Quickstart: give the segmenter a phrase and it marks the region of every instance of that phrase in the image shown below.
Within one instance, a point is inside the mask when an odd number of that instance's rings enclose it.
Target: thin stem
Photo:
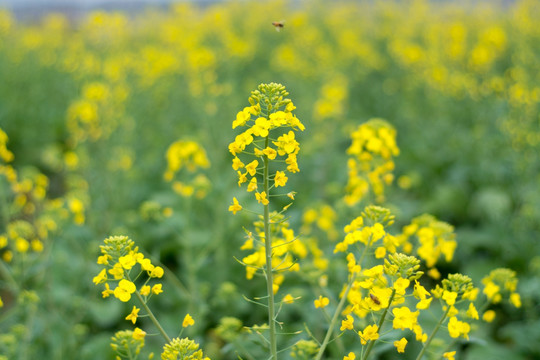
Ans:
[[[352,287],[356,278],[357,273],[354,273],[351,278],[343,295],[335,311],[328,330],[324,339],[320,347],[316,357],[314,360],[320,360],[330,340],[333,331],[337,321],[338,316],[341,312],[347,298],[348,293]],[[363,251],[358,264],[362,264],[362,262],[370,246],[366,246]]]
[[[329,342],[337,322],[338,317],[341,312],[344,305],[347,299],[347,296],[356,278],[356,273],[351,276],[351,278],[346,289],[335,311],[329,326],[329,328],[316,356],[314,360],[320,360]]]
[[[396,289],[393,289],[390,297],[388,302],[388,306],[385,309],[379,320],[378,325],[378,331],[379,335],[381,333],[381,329],[384,323],[387,314],[389,309],[390,308],[394,297],[396,293]],[[368,346],[364,355],[361,360],[366,360],[368,357],[376,341],[377,340],[370,340]]]
[[[268,316],[270,336],[270,343],[271,359],[277,360],[277,346],[276,335],[275,312],[275,308],[273,286],[272,252],[272,244],[270,234],[269,203],[264,206],[264,225],[265,241],[266,263],[266,276],[268,299]],[[265,194],[269,197],[269,163],[268,158],[265,154],[264,159],[264,167],[263,182]],[[269,140],[268,135],[265,140],[265,148],[268,147]]]
[[[420,360],[424,354],[426,350],[435,336],[437,332],[446,318],[448,313],[450,309],[450,306],[447,306],[447,308],[436,326],[433,330],[423,347],[421,351],[418,355],[416,359],[416,360]]]
[[[140,302],[141,302],[142,306],[145,310],[149,316],[151,320],[157,328],[158,330],[166,341],[168,343],[172,342],[171,341],[171,340],[163,328],[150,309],[146,304],[143,299],[138,290],[136,290],[135,293]]]
[[[157,328],[158,330],[166,341],[168,343],[172,342],[171,341],[171,340],[157,319],[154,315],[150,308],[149,308],[140,294],[138,290],[136,290],[135,293],[143,308],[144,308],[151,320]],[[132,281],[128,274],[124,269],[124,276],[127,280]]]

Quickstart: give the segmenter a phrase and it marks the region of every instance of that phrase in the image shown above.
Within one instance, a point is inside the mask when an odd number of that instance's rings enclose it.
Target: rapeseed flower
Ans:
[[[393,308],[392,312],[394,316],[393,323],[393,328],[402,330],[406,328],[412,330],[417,323],[417,318],[419,314],[419,311],[411,312],[408,307],[401,307],[399,308]]]
[[[125,319],[129,321],[132,321],[133,324],[135,324],[138,317],[138,312],[139,314],[140,309],[135,306],[133,306],[133,308],[131,312]]]
[[[316,308],[324,308],[329,304],[329,300],[327,297],[323,297],[321,294],[318,299],[314,300],[315,309]]]
[[[378,326],[374,324],[375,325],[369,325],[363,330],[365,331],[359,331],[358,334],[360,338],[362,345],[366,345],[368,341],[378,340],[379,336],[378,330],[379,330]]]
[[[406,338],[401,338],[400,340],[396,341],[393,343],[399,353],[403,353],[405,352],[405,348],[408,342]]]
[[[186,315],[183,320],[182,327],[185,328],[194,325],[195,323],[194,319],[192,318],[190,314],[186,314]]]

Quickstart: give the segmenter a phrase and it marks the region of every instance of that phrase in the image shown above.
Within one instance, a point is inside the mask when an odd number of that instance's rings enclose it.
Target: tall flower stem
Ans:
[[[269,203],[264,206],[264,225],[265,241],[266,263],[266,276],[268,299],[268,306],[269,336],[271,356],[271,360],[277,360],[276,322],[275,321],[275,307],[273,287],[272,251],[272,244],[270,230]],[[264,191],[269,199],[269,165],[268,156],[264,155],[263,183]],[[265,148],[268,147],[269,141],[268,135],[265,140]]]
[[[421,351],[418,355],[416,359],[416,360],[420,360],[429,346],[431,342],[435,336],[437,332],[442,325],[447,316],[450,309],[450,305],[449,307],[448,305],[446,310],[437,324],[428,338]]]
[[[393,289],[390,297],[388,302],[388,306],[384,309],[383,313],[380,318],[378,324],[378,330],[379,334],[380,334],[382,326],[383,326],[385,319],[389,309],[390,308],[394,297],[396,293],[396,289]],[[364,360],[368,359],[368,357],[374,345],[376,340],[373,340],[369,341],[367,349],[362,358],[362,360]]]

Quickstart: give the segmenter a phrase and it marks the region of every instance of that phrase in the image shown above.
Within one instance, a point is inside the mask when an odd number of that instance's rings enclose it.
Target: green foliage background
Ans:
[[[517,310],[502,308],[494,324],[484,325],[462,358],[531,359],[540,356],[540,321],[538,316],[540,292],[540,71],[540,29],[535,22],[540,16],[538,1],[519,1],[511,4],[491,2],[466,3],[386,2],[299,2],[232,2],[200,8],[195,5],[179,5],[166,12],[151,9],[129,17],[120,13],[97,12],[76,20],[51,14],[35,23],[18,22],[6,12],[0,12],[0,127],[7,133],[16,169],[33,167],[50,177],[49,198],[64,197],[81,179],[86,219],[84,225],[68,224],[50,238],[46,253],[31,263],[20,288],[36,290],[39,302],[15,300],[6,289],[0,293],[5,304],[0,313],[0,341],[23,359],[97,359],[112,358],[108,340],[116,330],[125,328],[128,308],[111,299],[103,299],[91,280],[98,268],[95,262],[102,239],[110,235],[127,234],[155,260],[167,266],[165,294],[156,298],[153,307],[170,332],[175,331],[187,311],[198,321],[189,334],[201,342],[212,359],[234,358],[213,330],[223,316],[237,316],[247,324],[264,322],[264,314],[257,314],[242,297],[264,294],[264,285],[246,281],[243,267],[232,258],[239,255],[248,216],[233,216],[226,210],[233,196],[240,196],[227,147],[234,136],[230,126],[237,112],[247,105],[248,94],[260,83],[273,81],[286,85],[297,108],[296,113],[307,127],[300,137],[299,174],[290,177],[288,186],[299,193],[291,210],[293,226],[299,227],[304,209],[328,203],[339,212],[338,231],[357,214],[364,205],[348,208],[341,202],[347,178],[347,149],[353,129],[373,116],[388,120],[397,130],[401,154],[396,160],[396,185],[387,191],[385,206],[392,208],[398,220],[397,228],[425,211],[456,226],[459,246],[453,264],[443,266],[440,271],[466,273],[477,282],[492,268],[503,266],[517,270],[524,307]],[[181,198],[163,179],[166,149],[174,140],[195,139],[205,147],[212,165],[206,172],[212,187],[205,199]],[[89,132],[73,104],[85,99],[85,88],[100,83],[110,94],[99,104],[98,129],[110,129],[93,139],[74,135],[73,124]],[[293,311],[281,314],[291,329],[302,329],[302,322],[316,323],[316,314],[299,315]],[[69,151],[78,155],[79,167],[70,169],[63,160]],[[283,31],[276,32],[270,22],[285,19]],[[313,296],[303,287],[303,303],[311,305]],[[160,215],[164,206],[174,209],[172,218]],[[116,164],[126,154],[132,164],[128,167]],[[343,266],[341,258],[333,257],[333,268]],[[147,212],[150,200],[159,210]],[[300,277],[290,285],[302,289]],[[22,323],[31,333],[16,327]]]

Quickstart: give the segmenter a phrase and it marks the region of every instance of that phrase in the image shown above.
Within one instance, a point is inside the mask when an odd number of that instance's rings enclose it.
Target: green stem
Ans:
[[[447,306],[446,310],[439,321],[436,326],[433,330],[423,347],[421,351],[418,355],[416,359],[416,360],[420,360],[424,354],[426,350],[435,336],[437,332],[446,318],[451,306]]]
[[[344,305],[347,299],[348,294],[353,285],[356,278],[356,274],[353,274],[341,299],[335,311],[329,326],[328,330],[324,339],[314,360],[320,360],[329,342],[332,335],[334,329],[338,320],[338,317],[341,312]]]
[[[325,337],[314,360],[320,360],[330,340],[333,331],[337,321],[338,317],[341,312],[347,298],[348,293],[352,287],[356,278],[356,272],[351,277],[351,278],[343,295],[335,311],[329,327]],[[370,246],[366,246],[363,251],[360,259],[357,264],[361,264]]]
[[[277,360],[277,348],[276,333],[275,312],[275,308],[273,288],[272,250],[272,244],[270,234],[269,203],[268,205],[264,205],[264,225],[265,241],[266,263],[266,276],[268,299],[268,316],[270,336],[270,343],[271,359]],[[269,192],[269,163],[268,158],[265,154],[264,159],[264,172],[263,177],[264,191],[268,199],[270,197]],[[265,148],[268,147],[269,140],[268,135],[265,140]]]
[[[381,333],[381,329],[384,323],[387,314],[389,309],[390,308],[394,297],[396,293],[396,289],[393,289],[390,297],[388,302],[388,306],[385,309],[379,320],[378,325],[378,331],[379,335]],[[377,340],[370,340],[368,344],[368,346],[364,355],[361,360],[366,360],[368,357],[376,341]]]
[[[149,316],[151,320],[157,328],[158,330],[166,341],[168,343],[172,342],[171,341],[171,340],[159,322],[156,318],[153,313],[144,301],[138,290],[136,290],[135,293],[141,304]]]

